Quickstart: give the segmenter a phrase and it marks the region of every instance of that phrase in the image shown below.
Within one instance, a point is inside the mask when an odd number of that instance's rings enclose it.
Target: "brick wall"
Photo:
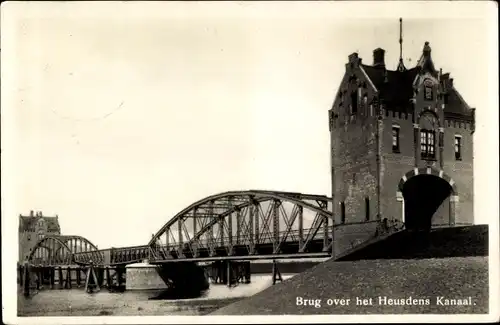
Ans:
[[[365,220],[365,198],[369,198],[369,211],[370,219],[375,219],[377,212],[377,183],[376,146],[376,119],[372,117],[366,118],[358,118],[334,129],[331,134],[333,151],[339,153],[333,160],[333,167],[335,187],[334,212],[337,223],[341,223],[341,202],[345,203],[345,222],[356,222]]]
[[[390,219],[402,219],[402,206],[401,202],[397,200],[396,194],[398,190],[398,184],[402,177],[409,171],[413,169],[415,165],[414,150],[414,132],[412,119],[412,115],[402,116],[401,117],[390,114],[386,117],[383,113],[383,128],[382,157],[383,169],[381,187],[381,197],[382,215]],[[392,130],[393,126],[399,126],[399,153],[393,153],[392,146]]]
[[[474,223],[473,212],[473,136],[470,124],[451,123],[447,121],[444,134],[444,148],[443,152],[444,160],[444,171],[455,181],[458,193],[459,201],[456,205],[456,223]],[[455,135],[462,135],[462,145],[461,154],[462,158],[459,162],[455,159],[454,146],[454,141]]]

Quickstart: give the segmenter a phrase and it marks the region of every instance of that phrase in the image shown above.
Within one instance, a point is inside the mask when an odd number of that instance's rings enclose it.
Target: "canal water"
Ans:
[[[219,284],[210,284],[210,288],[197,298],[176,300],[168,299],[161,299],[163,290],[133,290],[113,293],[103,289],[99,292],[91,294],[85,292],[83,288],[54,290],[47,289],[41,290],[28,297],[24,297],[20,288],[17,295],[18,307],[18,316],[149,316],[172,315],[204,315],[224,306],[241,299],[256,294],[272,285],[272,275],[252,275],[252,282],[248,284],[241,284],[231,287]],[[290,278],[295,274],[283,274],[283,280]]]

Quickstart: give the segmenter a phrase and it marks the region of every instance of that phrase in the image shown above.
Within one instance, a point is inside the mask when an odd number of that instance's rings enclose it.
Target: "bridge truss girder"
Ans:
[[[150,257],[152,261],[189,258],[242,255],[271,254],[289,254],[321,251],[325,252],[331,250],[332,240],[333,216],[327,208],[332,199],[322,195],[318,195],[284,192],[251,190],[249,191],[227,192],[211,196],[194,203],[177,214],[155,234],[149,244],[152,252]],[[305,227],[306,220],[310,225]]]
[[[100,254],[96,246],[86,238],[79,236],[50,235],[40,239],[35,245],[28,258],[28,263],[32,265],[47,266],[59,266],[75,264],[74,254],[79,253],[92,254],[97,261],[99,258]]]

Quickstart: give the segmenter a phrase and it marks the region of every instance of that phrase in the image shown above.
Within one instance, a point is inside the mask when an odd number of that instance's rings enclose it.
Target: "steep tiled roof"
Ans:
[[[383,68],[370,66],[366,65],[362,65],[363,68],[376,87],[379,91],[380,96],[389,109],[398,111],[405,112],[410,108],[410,100],[413,96],[413,89],[412,84],[418,72],[416,67],[402,72],[387,70]]]
[[[19,232],[28,231],[34,231],[37,223],[40,218],[44,220],[47,226],[47,232],[55,232],[60,233],[60,227],[59,222],[57,217],[37,216],[24,216],[20,215],[19,218]]]
[[[368,76],[379,91],[380,96],[383,100],[389,110],[404,112],[410,112],[410,100],[413,96],[413,83],[419,71],[418,67],[413,68],[402,72],[387,70],[383,68],[366,65],[362,65]],[[445,107],[445,116],[450,117],[463,118],[468,119],[472,118],[471,111],[469,107],[465,101],[454,87],[449,87],[448,94],[447,103]]]
[[[470,109],[465,101],[460,95],[458,91],[454,87],[448,90],[447,106],[446,104],[445,108],[445,115],[451,117],[455,116],[466,117],[471,117]]]

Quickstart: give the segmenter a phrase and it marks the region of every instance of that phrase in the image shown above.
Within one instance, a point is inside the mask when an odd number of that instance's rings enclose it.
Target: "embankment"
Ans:
[[[451,313],[466,314],[488,313],[489,300],[488,287],[488,238],[487,226],[474,226],[443,229],[437,229],[423,239],[416,241],[415,234],[404,232],[345,257],[343,261],[328,260],[284,282],[271,287],[249,298],[239,301],[215,311],[212,315],[221,315],[344,314],[446,314]],[[344,304],[335,304],[335,300],[344,299]]]

